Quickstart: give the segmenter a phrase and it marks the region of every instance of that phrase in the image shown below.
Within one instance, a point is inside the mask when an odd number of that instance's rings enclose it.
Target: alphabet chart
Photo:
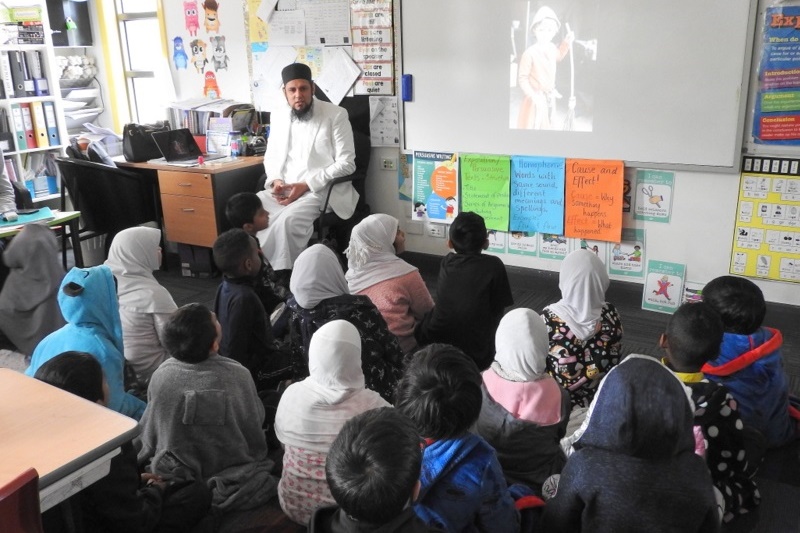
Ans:
[[[745,157],[741,177],[730,268],[731,274],[782,281],[800,282],[800,160],[783,158]]]

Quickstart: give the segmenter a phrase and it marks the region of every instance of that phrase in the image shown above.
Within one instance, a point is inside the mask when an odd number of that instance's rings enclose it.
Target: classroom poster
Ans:
[[[508,253],[513,254],[529,256],[537,256],[538,236],[534,233],[518,231],[512,231],[509,233],[508,246]]]
[[[622,224],[622,201],[624,169],[622,161],[611,161],[567,159],[566,166],[565,204],[565,236],[611,242],[620,242]]]
[[[398,196],[401,201],[412,201],[412,187],[413,179],[412,175],[413,163],[413,154],[400,154],[398,169]],[[413,215],[412,219],[416,218]]]
[[[607,264],[608,244],[607,242],[597,240],[581,239],[571,239],[572,243],[572,250],[583,249],[591,251],[605,264]]]
[[[674,172],[650,170],[637,170],[634,191],[635,202],[634,219],[662,223],[670,223],[674,187]]]
[[[620,242],[614,243],[610,246],[609,256],[608,260],[609,274],[622,276],[642,278],[644,276],[645,252],[645,230],[641,229],[627,228],[623,228]]]
[[[785,7],[768,7],[765,12],[765,22],[762,37],[762,53],[758,73],[758,89],[755,105],[753,125],[753,138],[756,143],[769,144],[796,145],[800,144],[800,26],[796,22],[800,16],[800,6],[787,6]]]
[[[539,257],[547,259],[563,260],[569,252],[569,244],[567,238],[562,235],[549,234],[545,233],[540,233],[539,252]]]
[[[800,173],[800,160],[745,157],[740,183],[730,271],[734,274],[779,281],[800,282]]]
[[[458,154],[451,152],[429,152],[415,151],[413,155],[413,180],[412,219],[433,222],[450,224],[458,213],[458,192],[459,188],[458,171]]]
[[[506,245],[509,233],[495,230],[488,230],[488,234],[489,246],[487,249],[487,251],[495,253],[506,253]]]
[[[356,95],[394,95],[394,54],[393,13],[392,0],[350,0],[353,56],[362,74],[356,81],[354,89]]]
[[[503,231],[507,231],[509,227],[509,200],[510,160],[509,156],[462,154],[459,159],[461,175],[461,210],[465,212],[472,211],[478,213],[484,218],[487,229]]]
[[[682,303],[686,266],[682,264],[662,261],[650,260],[647,264],[647,272],[643,290],[642,309],[672,314]]]
[[[560,234],[564,233],[564,176],[565,160],[561,158],[518,156],[512,156],[511,164],[510,230],[532,232],[542,232]]]
[[[384,146],[397,146],[400,141],[398,111],[399,103],[397,98],[384,96],[369,96],[370,122],[371,147]]]
[[[626,169],[625,173],[625,177],[623,179],[623,195],[622,197],[623,213],[628,213],[631,211],[632,203],[632,199],[631,195],[632,185],[631,185],[635,178],[631,175],[636,171],[633,169]]]

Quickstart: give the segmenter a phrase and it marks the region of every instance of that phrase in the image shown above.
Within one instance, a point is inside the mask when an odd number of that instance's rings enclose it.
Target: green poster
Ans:
[[[609,274],[613,275],[635,277],[640,278],[644,277],[645,251],[645,229],[623,228],[620,242],[611,244],[611,248],[609,252]]]
[[[634,220],[641,220],[664,223],[669,223],[671,218],[672,202],[674,191],[674,172],[647,170],[637,170],[633,194],[635,199]]]
[[[465,154],[461,154],[459,159],[461,174],[461,212],[473,211],[484,217],[487,229],[506,232],[509,226],[510,178],[510,156],[504,156]]]
[[[686,265],[662,261],[648,260],[647,265],[647,272],[643,288],[642,309],[673,314],[682,301],[683,296]]]

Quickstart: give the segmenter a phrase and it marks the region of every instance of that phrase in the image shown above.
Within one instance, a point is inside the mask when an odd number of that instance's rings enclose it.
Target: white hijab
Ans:
[[[348,258],[348,270],[346,277],[351,293],[356,294],[380,282],[396,278],[417,270],[417,269],[397,256],[394,246],[399,224],[397,219],[389,215],[383,214],[375,214],[367,217],[353,228],[348,249],[345,252]]]
[[[559,288],[562,296],[561,300],[547,307],[565,322],[572,332],[581,340],[585,340],[593,336],[605,302],[605,294],[610,282],[605,266],[596,254],[588,250],[580,249],[572,252],[564,259],[560,269],[559,282]]]
[[[326,452],[346,421],[360,413],[389,405],[380,395],[366,388],[361,363],[361,338],[355,326],[345,320],[334,320],[323,325],[313,334],[309,348],[309,377],[288,387],[281,398],[277,410],[275,422],[276,435],[283,444],[319,451]]]
[[[120,305],[144,313],[172,313],[177,307],[170,293],[158,283],[152,273],[159,268],[158,249],[160,241],[160,230],[147,227],[133,227],[119,232],[113,239],[105,265],[109,267],[117,280],[117,292]]]
[[[295,261],[290,281],[290,290],[298,304],[305,309],[314,309],[322,300],[350,293],[342,268],[336,255],[331,249],[322,244],[315,244],[302,252]]]
[[[546,358],[549,351],[549,340],[546,326],[541,316],[529,309],[519,308],[510,311],[502,318],[496,331],[495,342],[496,351],[495,358],[491,368],[499,376],[510,381],[519,382],[530,382],[546,377]]]

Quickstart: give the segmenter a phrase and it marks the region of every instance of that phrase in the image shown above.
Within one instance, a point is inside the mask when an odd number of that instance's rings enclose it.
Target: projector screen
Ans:
[[[603,0],[552,0],[547,2],[510,0],[402,0],[400,25],[402,73],[412,75],[414,91],[402,109],[403,147],[406,151],[417,150],[624,160],[628,166],[726,171],[737,171],[739,166],[756,7],[750,0]]]

